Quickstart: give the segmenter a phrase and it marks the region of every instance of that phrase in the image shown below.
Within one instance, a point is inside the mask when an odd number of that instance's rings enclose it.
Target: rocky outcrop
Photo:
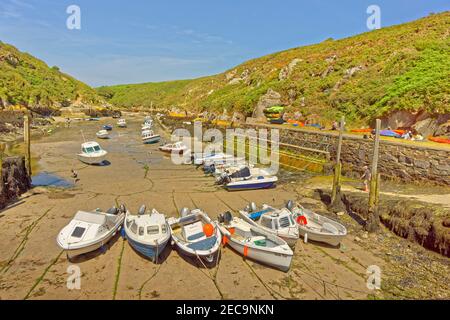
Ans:
[[[406,128],[410,128],[419,133],[424,137],[433,136],[439,136],[448,134],[450,131],[450,114],[435,115],[431,115],[425,112],[415,112],[415,113],[408,111],[402,110],[400,111],[396,111],[389,114],[382,118],[382,127],[385,128],[389,127],[393,129]]]
[[[261,96],[255,109],[253,115],[254,118],[261,119],[265,119],[264,111],[265,109],[270,107],[279,105],[282,103],[281,98],[281,94],[277,92],[272,89],[268,89],[267,93],[262,96]]]
[[[250,70],[246,69],[239,75],[241,76],[237,77],[236,76],[237,74],[237,70],[233,70],[232,72],[226,74],[226,78],[228,82],[229,85],[233,85],[238,84],[243,82],[247,84],[251,83],[250,82]]]
[[[280,81],[288,79],[296,66],[296,65],[302,61],[302,59],[295,58],[297,59],[294,59],[286,66],[281,69],[279,75],[279,79]]]
[[[4,159],[3,159],[0,183],[0,209],[4,208],[7,204],[17,199],[20,195],[24,193],[31,188],[31,179],[28,174],[25,165],[25,161],[23,157],[9,157]]]
[[[343,78],[336,83],[333,89],[333,90],[337,90],[346,82],[356,74],[365,69],[364,68],[363,66],[356,66],[345,70]]]

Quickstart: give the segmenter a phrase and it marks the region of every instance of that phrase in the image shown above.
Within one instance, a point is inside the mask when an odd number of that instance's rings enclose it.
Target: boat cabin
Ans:
[[[275,230],[287,228],[292,227],[296,227],[296,224],[294,220],[290,211],[284,208],[280,210],[276,210],[272,208],[267,208],[260,211],[256,212],[250,214],[250,218],[254,220],[259,220],[260,225],[269,229]]]
[[[100,146],[97,142],[86,142],[81,145],[81,152],[87,154],[94,153],[102,151],[102,149]]]
[[[149,138],[155,136],[154,132],[151,130],[144,130],[146,131],[142,131],[142,138]]]
[[[154,214],[150,215],[140,215],[126,221],[128,229],[136,236],[140,238],[153,238],[157,239],[161,238],[161,235],[165,235],[169,232],[164,216],[160,214]]]

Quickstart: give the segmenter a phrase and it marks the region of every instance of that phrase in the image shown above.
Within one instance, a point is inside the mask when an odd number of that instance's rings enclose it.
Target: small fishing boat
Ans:
[[[103,150],[100,145],[96,142],[94,141],[89,141],[91,142],[86,142],[81,145],[81,153],[78,154],[78,159],[82,162],[88,164],[100,164],[104,162],[102,161],[105,161],[107,155],[107,151]]]
[[[82,211],[78,211],[68,225],[61,230],[56,240],[59,247],[66,251],[68,257],[72,257],[97,250],[103,246],[115,235],[122,224],[128,211],[122,206],[119,208],[111,208],[106,212],[102,212],[98,209],[92,212]]]
[[[113,128],[113,126],[108,124],[106,125],[104,125],[103,128],[104,130],[111,131]]]
[[[152,144],[157,143],[159,142],[161,138],[160,135],[156,134],[151,130],[144,130],[143,132],[142,130],[142,135],[141,135],[143,143],[146,144]]]
[[[127,126],[126,120],[122,118],[120,119],[119,119],[117,123],[118,127],[122,128],[126,128]]]
[[[260,263],[271,266],[286,272],[289,270],[293,256],[293,252],[287,243],[279,237],[257,226],[250,224],[242,219],[237,217],[233,217],[230,211],[219,215],[217,224],[223,236],[223,243],[228,245],[237,252],[245,257]]]
[[[101,130],[96,133],[97,138],[102,139],[108,139],[109,137],[109,132],[106,130]]]
[[[338,246],[342,240],[347,234],[347,230],[345,226],[340,223],[322,215],[317,214],[310,210],[306,209],[299,204],[295,205],[292,201],[288,201],[286,208],[292,212],[294,219],[297,223],[300,235],[304,238],[315,241],[329,244],[333,246]]]
[[[229,154],[227,154],[220,152],[220,153],[200,154],[195,154],[193,155],[194,157],[193,161],[195,165],[201,165],[205,163],[216,163],[220,162],[222,163],[234,158],[234,156]]]
[[[173,242],[180,250],[184,254],[191,257],[201,259],[202,263],[212,264],[215,260],[217,264],[217,255],[219,251],[222,238],[220,231],[216,224],[210,219],[206,213],[199,209],[190,210],[187,208],[182,208],[180,218],[169,218],[168,221],[170,228]]]
[[[188,149],[188,148],[182,141],[178,141],[178,142],[170,144],[167,144],[159,147],[159,150],[164,152],[171,153],[176,153],[180,154],[185,153]]]
[[[137,215],[131,215],[128,211],[125,218],[124,229],[126,238],[132,248],[138,252],[156,263],[158,262],[158,257],[165,248],[171,237],[170,229],[168,224],[164,215],[153,209],[151,213],[146,213],[146,207],[142,206],[139,210]]]
[[[240,180],[244,180],[248,179],[252,177],[264,176],[265,177],[269,176],[273,176],[273,173],[267,169],[261,168],[257,168],[252,165],[240,165],[236,166],[231,166],[219,168],[213,167],[214,169],[213,175],[217,177],[225,176],[225,174],[230,175],[230,177],[236,181],[240,179]],[[216,178],[219,179],[221,178]]]
[[[292,212],[286,208],[278,210],[265,204],[259,210],[253,202],[243,210],[239,211],[241,218],[245,221],[255,226],[261,227],[264,230],[280,237],[287,242],[289,246],[294,247],[299,237],[299,233],[298,226],[294,220]]]

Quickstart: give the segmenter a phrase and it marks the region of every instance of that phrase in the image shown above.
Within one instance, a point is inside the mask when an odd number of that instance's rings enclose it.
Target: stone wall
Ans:
[[[389,179],[410,182],[427,182],[442,185],[450,185],[450,148],[444,145],[433,147],[424,146],[419,142],[409,144],[398,142],[380,140],[379,167],[379,171],[384,179]],[[370,166],[373,152],[373,141],[365,139],[360,136],[344,134],[341,157],[343,165],[343,174],[350,177],[359,177],[363,172],[362,168],[366,165]],[[338,134],[315,131],[310,131],[299,129],[292,129],[281,127],[273,127],[276,128],[282,128],[280,131],[280,143],[294,144],[302,147],[321,150],[329,153],[331,162],[336,160],[336,149],[338,138]],[[268,128],[268,126],[260,125],[246,125],[246,127],[261,127]]]
[[[15,200],[19,196],[23,193],[30,189],[31,185],[31,180],[29,176],[25,167],[25,162],[23,157],[10,157],[3,159],[0,183],[0,209],[3,209],[9,203]]]

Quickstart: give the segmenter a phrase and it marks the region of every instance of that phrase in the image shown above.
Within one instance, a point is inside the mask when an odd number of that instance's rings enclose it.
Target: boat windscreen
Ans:
[[[101,150],[100,146],[94,146],[94,150],[96,151],[100,151]]]
[[[150,235],[154,235],[159,233],[159,226],[157,225],[153,225],[155,226],[148,226],[147,229],[147,234]]]
[[[86,229],[81,227],[75,227],[75,228],[72,233],[71,237],[81,238],[84,233]]]

